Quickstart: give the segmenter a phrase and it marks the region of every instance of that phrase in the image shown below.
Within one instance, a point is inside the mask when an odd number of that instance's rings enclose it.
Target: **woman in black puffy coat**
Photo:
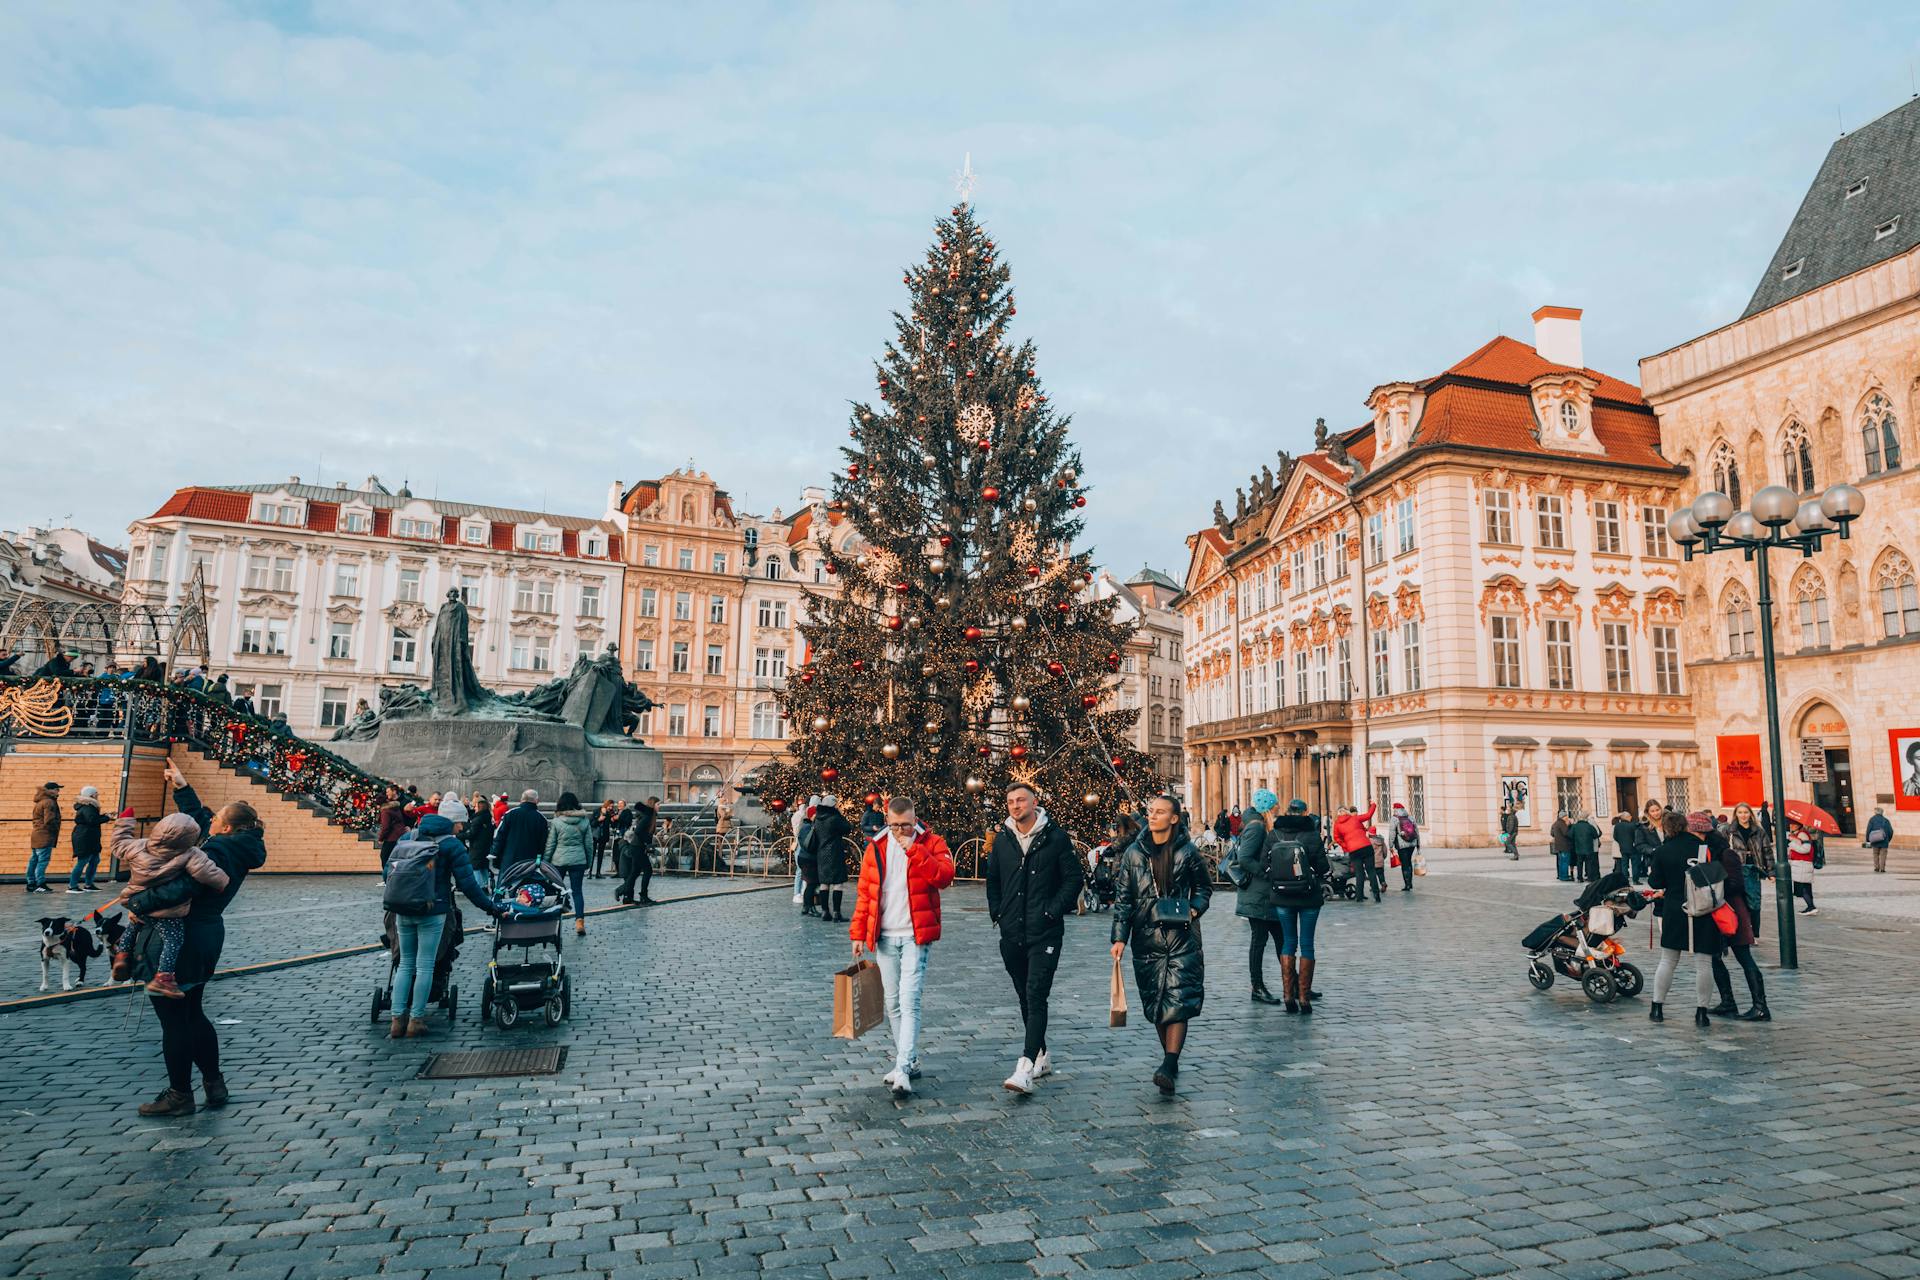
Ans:
[[[820,917],[824,920],[844,923],[843,904],[844,886],[848,879],[849,838],[855,828],[838,809],[837,797],[823,796],[813,819],[809,838],[815,861],[819,888],[817,898]]]
[[[1180,826],[1177,800],[1159,795],[1148,804],[1146,828],[1125,851],[1118,866],[1111,952],[1117,961],[1131,941],[1134,973],[1142,1010],[1157,1029],[1164,1056],[1152,1079],[1163,1093],[1173,1093],[1189,1021],[1200,1014],[1204,1000],[1204,954],[1198,921],[1211,903],[1211,877],[1204,859]],[[1167,920],[1158,903],[1187,903],[1181,919]]]

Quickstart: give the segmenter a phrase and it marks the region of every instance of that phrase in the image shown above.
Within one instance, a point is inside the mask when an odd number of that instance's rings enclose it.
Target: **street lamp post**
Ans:
[[[1730,497],[1712,490],[1669,517],[1668,530],[1690,562],[1695,555],[1737,550],[1756,565],[1771,787],[1780,963],[1786,969],[1798,968],[1791,871],[1786,846],[1785,799],[1773,630],[1773,601],[1768,556],[1770,549],[1797,550],[1803,559],[1813,556],[1829,534],[1848,540],[1851,523],[1864,512],[1864,494],[1849,484],[1831,485],[1819,498],[1802,501],[1786,486],[1768,485],[1755,493],[1750,511],[1736,512]]]

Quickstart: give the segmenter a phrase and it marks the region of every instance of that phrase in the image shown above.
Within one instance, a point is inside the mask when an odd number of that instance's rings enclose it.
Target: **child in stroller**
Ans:
[[[483,986],[480,1015],[483,1022],[490,1016],[502,1030],[513,1027],[523,1011],[541,1010],[547,1027],[555,1026],[570,1014],[571,987],[562,952],[562,924],[571,904],[567,881],[561,872],[542,859],[515,863],[503,872],[501,890],[508,906],[493,937],[492,955]],[[502,952],[518,948],[519,958],[502,960]],[[534,953],[551,949],[551,958]]]
[[[1623,920],[1635,917],[1651,899],[1633,887],[1625,874],[1615,872],[1587,885],[1570,911],[1542,922],[1521,941],[1529,956],[1528,979],[1537,990],[1549,989],[1557,972],[1580,982],[1590,1001],[1607,1004],[1621,996],[1636,997],[1645,985],[1642,971],[1624,959],[1625,949],[1614,937]]]

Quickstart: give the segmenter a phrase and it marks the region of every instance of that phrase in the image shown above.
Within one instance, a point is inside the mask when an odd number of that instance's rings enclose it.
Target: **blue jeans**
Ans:
[[[565,868],[573,900],[575,919],[579,920],[584,918],[584,880],[588,866],[582,865]]]
[[[1288,907],[1280,908],[1281,944],[1280,952],[1283,957],[1314,959],[1314,935],[1321,909],[1318,905],[1304,908]]]
[[[94,888],[100,854],[96,852],[86,856],[76,855],[74,865],[70,873],[68,885],[69,889],[77,889],[81,887]]]
[[[1555,853],[1557,879],[1561,881],[1568,881],[1572,879],[1570,872],[1570,855],[1566,852],[1559,852]]]
[[[922,992],[929,948],[916,943],[910,938],[891,938],[882,936],[874,954],[882,979],[886,1010],[896,1043],[894,1069],[904,1074],[918,1066],[917,1039],[921,1016]]]
[[[51,859],[52,847],[31,849],[29,862],[26,871],[26,887],[30,889],[44,886],[46,882],[46,872]]]
[[[433,974],[442,933],[448,919],[447,913],[426,916],[395,916],[399,945],[399,961],[394,973],[391,1006],[393,1017],[424,1018],[430,999]]]

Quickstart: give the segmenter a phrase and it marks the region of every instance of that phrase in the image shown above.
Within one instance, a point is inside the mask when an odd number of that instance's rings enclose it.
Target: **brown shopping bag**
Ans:
[[[1120,958],[1114,958],[1110,987],[1110,1027],[1123,1027],[1127,1024],[1128,1009]]]
[[[855,1039],[884,1020],[884,991],[878,967],[870,960],[863,959],[834,974],[832,1035],[837,1038]]]

